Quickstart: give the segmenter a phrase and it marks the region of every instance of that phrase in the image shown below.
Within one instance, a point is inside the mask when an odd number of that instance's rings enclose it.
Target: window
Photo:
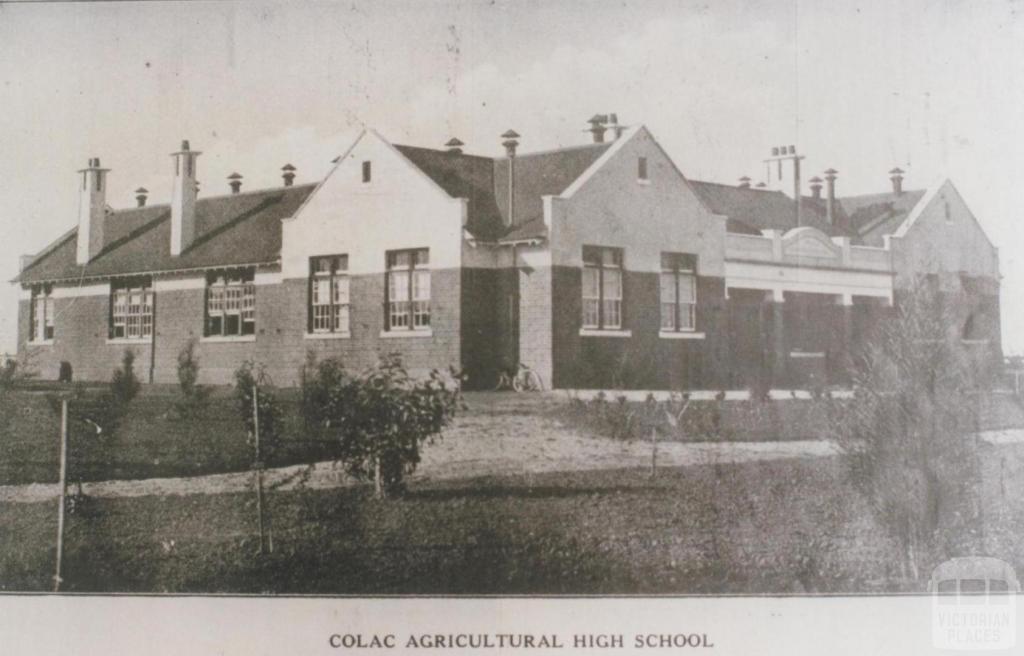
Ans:
[[[637,175],[638,179],[644,181],[648,180],[648,174],[647,157],[638,157],[638,171]]]
[[[348,255],[343,255],[313,257],[311,261],[310,288],[309,333],[348,333],[350,324],[350,304],[348,266]]]
[[[660,296],[661,300],[661,331],[668,332],[693,331],[695,327],[696,285],[696,256],[688,254],[662,253],[661,260]]]
[[[151,339],[153,332],[153,318],[154,296],[149,278],[114,282],[111,286],[111,307],[109,337],[113,339]]]
[[[206,336],[239,336],[255,334],[255,299],[254,270],[249,269],[210,273],[207,279]]]
[[[386,322],[387,330],[403,330],[426,329],[430,327],[430,287],[429,252],[426,248],[416,250],[392,251],[387,253],[386,307],[387,311]]]
[[[362,161],[362,182],[367,183],[371,182],[372,176],[372,165],[370,161]]]
[[[584,266],[583,271],[583,329],[620,329],[622,325],[622,296],[622,249],[584,246],[583,251]]]
[[[52,286],[46,285],[31,288],[31,316],[30,321],[31,327],[29,339],[36,342],[49,341],[54,338],[54,319],[55,315],[54,300],[52,296]]]

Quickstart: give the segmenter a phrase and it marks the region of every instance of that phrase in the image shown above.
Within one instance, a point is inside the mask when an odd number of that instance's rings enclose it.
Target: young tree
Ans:
[[[177,358],[177,375],[182,398],[176,405],[179,412],[185,419],[193,419],[202,412],[205,407],[209,391],[198,383],[200,367],[199,360],[196,350],[197,343],[195,339],[190,339],[179,352]]]
[[[420,449],[422,445],[437,437],[453,418],[461,399],[458,376],[445,376],[435,370],[426,379],[417,380],[410,377],[397,355],[382,356],[379,365],[356,377],[350,376],[338,367],[320,368],[334,378],[326,396],[323,415],[325,431],[338,441],[340,458],[349,473],[360,479],[374,481],[377,496],[383,498],[400,494],[404,489],[404,477],[414,471],[420,460]]]
[[[943,559],[948,548],[969,533],[961,522],[972,515],[979,476],[975,437],[977,429],[976,406],[971,394],[970,367],[960,342],[954,302],[942,295],[923,278],[912,285],[887,320],[881,322],[861,354],[853,377],[855,396],[851,402],[834,404],[833,431],[880,523],[899,548],[903,582],[919,581],[925,565]]]

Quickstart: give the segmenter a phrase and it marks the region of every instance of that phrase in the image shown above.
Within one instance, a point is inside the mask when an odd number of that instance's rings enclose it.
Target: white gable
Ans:
[[[409,248],[430,248],[431,268],[453,268],[459,266],[465,203],[451,197],[380,135],[371,130],[362,133],[293,217],[283,222],[282,265],[284,278],[307,277],[310,256],[348,253],[350,272],[356,274],[383,271],[386,251]],[[364,166],[368,166],[369,181],[364,182]]]

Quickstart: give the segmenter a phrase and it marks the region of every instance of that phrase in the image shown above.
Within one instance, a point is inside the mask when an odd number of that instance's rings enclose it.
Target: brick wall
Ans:
[[[264,363],[276,384],[287,386],[297,384],[297,374],[308,349],[322,357],[338,357],[354,372],[374,363],[381,353],[397,352],[414,375],[460,363],[461,277],[458,270],[432,270],[431,337],[383,338],[384,318],[384,274],[357,276],[351,278],[351,337],[346,339],[306,339],[307,281],[303,279],[256,287],[256,341],[214,342],[202,341],[205,291],[196,289],[157,292],[153,359],[155,383],[177,383],[177,355],[190,339],[196,339],[201,382],[209,384],[231,383],[234,370],[248,358]],[[71,299],[56,299],[55,339],[52,346],[24,346],[32,351],[33,366],[43,379],[56,379],[61,360],[71,362],[76,380],[109,380],[127,345],[107,343],[109,296],[91,296]],[[136,370],[141,379],[148,379],[151,352],[149,344],[130,344],[137,354]],[[29,302],[19,304],[19,344],[28,333]]]
[[[698,279],[697,332],[704,332],[705,339],[666,339],[659,337],[660,319],[659,273],[626,272],[624,280],[623,329],[631,331],[631,337],[604,337],[580,336],[582,309],[581,269],[573,267],[555,267],[553,279],[553,301],[554,383],[558,387],[603,388],[713,389],[723,385],[728,373],[729,346],[724,297],[724,282],[722,278],[702,277]]]

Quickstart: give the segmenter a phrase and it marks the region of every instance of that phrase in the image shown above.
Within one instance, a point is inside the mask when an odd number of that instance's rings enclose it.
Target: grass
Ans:
[[[174,410],[177,395],[166,388],[149,388],[133,400],[116,430],[98,434],[85,423],[72,422],[69,438],[69,481],[88,481],[200,475],[247,470],[253,462],[253,450],[229,388],[217,388],[206,409],[195,419],[184,419]],[[60,416],[45,392],[9,392],[0,401],[0,485],[58,481]],[[297,409],[296,394],[286,392],[281,401],[286,409],[282,441],[266,458],[267,466],[280,466],[329,459],[332,444],[308,435]],[[86,395],[86,403],[95,402],[95,393]]]

